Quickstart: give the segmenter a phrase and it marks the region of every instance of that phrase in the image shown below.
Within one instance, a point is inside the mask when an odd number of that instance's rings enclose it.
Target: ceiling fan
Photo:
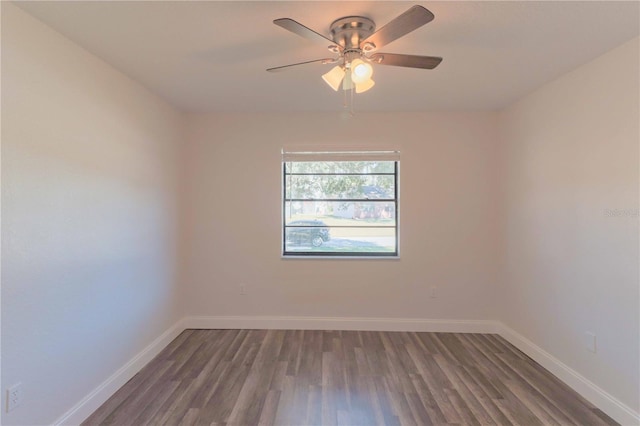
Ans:
[[[331,39],[289,18],[282,18],[272,21],[277,25],[300,36],[310,40],[324,43],[329,42],[328,50],[338,56],[331,58],[324,58],[266,69],[270,72],[282,71],[299,66],[313,64],[338,64],[321,77],[334,90],[354,90],[358,94],[370,89],[376,83],[372,80],[373,68],[370,64],[375,64],[427,69],[433,69],[442,61],[441,57],[424,56],[377,52],[378,49],[430,22],[434,19],[433,13],[421,6],[415,5],[376,31],[375,23],[370,19],[360,16],[348,16],[337,19],[330,26]]]

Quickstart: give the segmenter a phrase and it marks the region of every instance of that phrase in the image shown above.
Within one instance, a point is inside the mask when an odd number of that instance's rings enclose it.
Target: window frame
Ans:
[[[350,151],[328,152],[303,152],[310,155],[310,159],[292,161],[286,159],[286,153],[283,149],[283,157],[281,163],[281,182],[282,186],[281,219],[281,258],[286,259],[400,259],[400,160],[398,151]],[[292,197],[287,199],[287,176],[291,176],[291,173],[287,173],[287,163],[300,162],[332,162],[334,161],[348,161],[352,162],[365,161],[382,161],[393,162],[393,173],[344,173],[348,175],[364,175],[368,176],[385,175],[393,176],[394,187],[392,199],[380,200],[394,205],[395,219],[394,234],[395,244],[395,251],[389,252],[350,252],[328,251],[287,251],[287,229],[286,210],[287,202],[297,201]],[[376,202],[375,199],[350,199],[312,199],[303,201],[321,201]],[[394,153],[392,158],[371,159],[371,154],[388,154]],[[341,173],[309,173],[309,175],[328,176],[337,176]],[[338,156],[340,160],[332,159],[332,156]],[[328,155],[327,159],[322,159],[324,155]],[[330,229],[336,227],[326,226]],[[313,220],[311,219],[299,219],[303,220]],[[346,154],[349,157],[343,158]],[[378,226],[371,227],[380,228]]]

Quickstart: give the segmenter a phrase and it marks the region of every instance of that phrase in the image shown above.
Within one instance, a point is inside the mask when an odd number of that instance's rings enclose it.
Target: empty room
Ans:
[[[640,425],[640,2],[634,1],[1,1],[1,17],[1,425],[53,425]]]

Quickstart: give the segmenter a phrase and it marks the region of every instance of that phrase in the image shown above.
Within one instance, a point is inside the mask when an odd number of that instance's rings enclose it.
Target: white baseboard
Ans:
[[[474,333],[496,333],[499,327],[497,322],[488,320],[448,320],[397,318],[357,318],[325,317],[296,317],[254,316],[193,316],[185,318],[184,323],[185,328],[204,329],[275,329],[300,330],[391,331],[441,332]]]
[[[572,388],[586,399],[622,425],[640,425],[640,413],[635,411],[559,360],[520,334],[500,322],[496,322],[498,327],[498,333],[504,338]]]
[[[56,426],[61,425],[78,425],[85,420],[122,386],[136,374],[163,349],[184,330],[183,320],[176,323],[130,360],[106,380],[86,396],[57,420],[52,424]]]

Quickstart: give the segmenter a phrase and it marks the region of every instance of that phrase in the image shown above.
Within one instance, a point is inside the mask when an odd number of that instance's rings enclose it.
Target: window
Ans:
[[[283,256],[331,256],[350,257],[379,256],[398,257],[398,184],[399,154],[395,151],[345,151],[341,152],[283,152]]]

